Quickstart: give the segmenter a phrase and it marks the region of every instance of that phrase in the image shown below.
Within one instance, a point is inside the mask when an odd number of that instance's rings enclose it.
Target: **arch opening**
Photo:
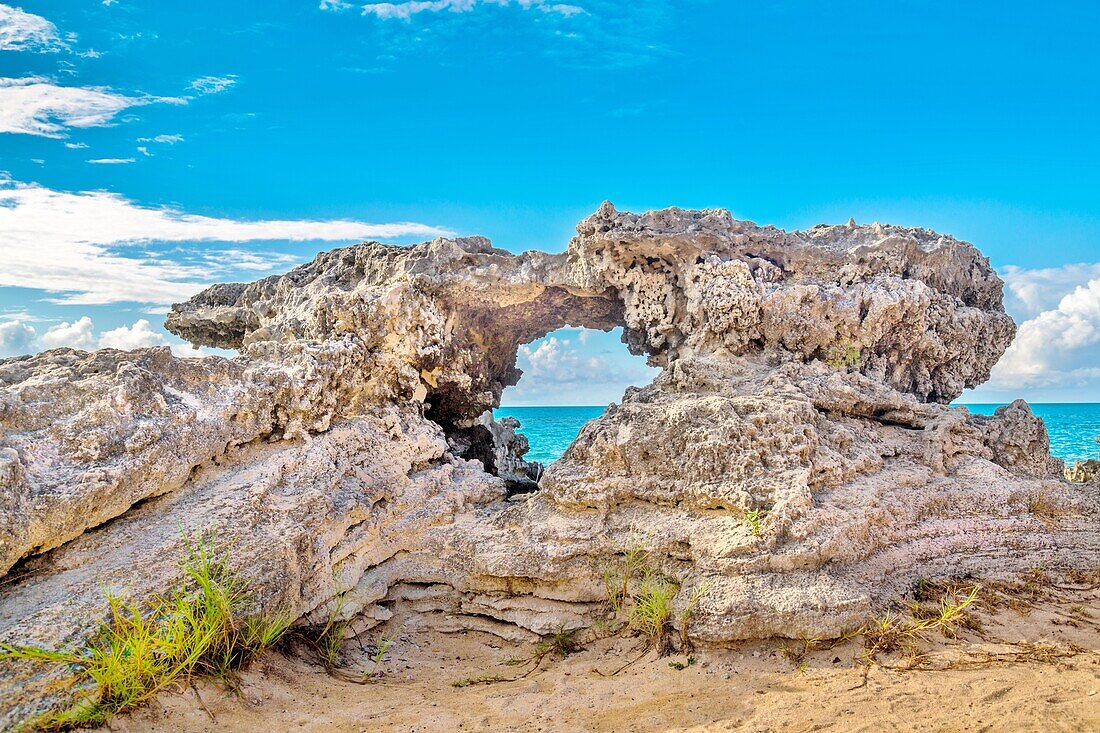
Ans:
[[[492,412],[496,422],[515,435],[523,449],[522,460],[538,466],[537,473],[561,457],[586,423],[602,415],[610,403],[621,401],[627,388],[646,386],[661,372],[659,368],[648,366],[646,356],[631,354],[623,340],[623,329],[618,327],[607,331],[584,328],[561,328],[521,346],[517,354],[517,368],[524,373],[519,381],[502,392],[501,405]]]

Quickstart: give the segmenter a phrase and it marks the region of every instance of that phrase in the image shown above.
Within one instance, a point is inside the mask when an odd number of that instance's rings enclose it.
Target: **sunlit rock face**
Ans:
[[[84,352],[62,350],[0,362],[0,575],[0,640],[51,644],[87,633],[99,619],[105,578],[140,595],[164,590],[174,579],[184,536],[211,531],[256,589],[261,603],[309,619],[339,603],[360,630],[387,619],[398,605],[420,623],[445,630],[477,629],[517,639],[589,623],[606,609],[602,573],[625,548],[645,547],[655,568],[681,584],[677,610],[695,588],[707,587],[687,632],[699,642],[720,643],[749,637],[834,635],[905,592],[917,577],[1008,574],[1031,567],[1093,567],[1100,564],[1097,491],[1063,481],[1041,421],[1020,401],[988,418],[946,404],[985,379],[1015,333],[1001,303],[1001,282],[974,246],[926,230],[849,224],[790,233],[735,220],[724,210],[623,213],[606,204],[585,220],[563,254],[510,254],[481,238],[439,239],[406,249],[371,243],[334,250],[285,275],[210,288],[168,314],[167,327],[196,344],[239,349],[238,358],[176,359],[166,349]],[[483,417],[519,377],[517,347],[564,326],[624,330],[624,342],[665,371],[585,427],[562,459],[549,467],[536,492],[516,496],[515,483],[529,472],[514,432]],[[49,697],[48,679],[21,668],[0,670],[0,723],[35,708]],[[1058,516],[1032,514],[1038,499]]]

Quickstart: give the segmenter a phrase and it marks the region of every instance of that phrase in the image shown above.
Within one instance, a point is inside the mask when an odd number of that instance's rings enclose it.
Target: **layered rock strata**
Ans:
[[[848,224],[790,233],[735,220],[723,210],[622,213],[607,204],[582,222],[564,254],[508,253],[479,238],[439,239],[406,249],[370,243],[334,250],[289,273],[251,283],[214,286],[171,311],[166,325],[193,343],[240,350],[238,358],[176,359],[166,349],[84,352],[60,350],[0,363],[0,574],[0,641],[53,644],[85,636],[100,618],[104,580],[141,595],[167,588],[186,535],[212,531],[255,587],[262,605],[308,619],[339,605],[363,630],[401,608],[412,620],[446,630],[477,629],[517,639],[590,623],[607,610],[603,574],[627,548],[644,547],[654,568],[682,585],[674,605],[681,610],[693,588],[706,588],[687,633],[699,642],[720,643],[751,637],[835,635],[906,592],[918,577],[1005,575],[1037,566],[1090,568],[1100,565],[1097,489],[1065,482],[1041,421],[1020,401],[986,418],[946,404],[985,379],[1015,333],[1001,303],[1001,282],[975,247],[924,229]],[[517,347],[564,326],[624,330],[624,342],[664,372],[591,423],[535,487],[522,436],[484,416],[518,378]],[[48,677],[21,667],[2,670],[0,705],[10,721],[48,699]]]

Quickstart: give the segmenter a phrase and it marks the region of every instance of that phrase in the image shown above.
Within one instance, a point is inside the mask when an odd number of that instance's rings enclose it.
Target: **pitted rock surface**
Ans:
[[[305,621],[338,605],[360,632],[403,608],[419,623],[445,630],[477,629],[517,640],[590,623],[607,611],[602,574],[627,548],[644,547],[659,570],[689,589],[706,587],[687,633],[698,642],[719,644],[758,636],[834,636],[905,593],[916,577],[1002,576],[1038,566],[1092,568],[1100,564],[1100,503],[1095,486],[1065,482],[1041,421],[1020,401],[986,418],[946,404],[983,380],[1014,337],[1014,325],[1002,308],[1000,280],[974,246],[927,230],[888,226],[822,226],[794,233],[735,220],[724,210],[624,213],[607,204],[583,221],[563,254],[510,254],[482,238],[440,239],[406,248],[367,243],[323,253],[306,266],[249,284],[216,285],[170,311],[166,326],[194,343],[240,350],[237,358],[175,359],[167,349],[84,352],[61,350],[0,362],[0,575],[0,641],[52,644],[85,636],[103,616],[102,582],[117,582],[138,597],[162,591],[175,580],[184,535],[214,533],[270,610],[288,610]],[[484,417],[521,375],[515,364],[518,347],[563,326],[624,330],[624,342],[664,372],[589,424],[530,494],[509,497],[514,484],[532,473],[513,428]],[[48,703],[51,673],[10,666],[0,670],[0,725]],[[763,518],[757,532],[744,517],[754,510]],[[1058,508],[1055,517],[1032,514],[1039,505]]]

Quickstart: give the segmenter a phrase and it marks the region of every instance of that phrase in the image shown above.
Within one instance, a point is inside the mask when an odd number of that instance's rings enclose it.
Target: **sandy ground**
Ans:
[[[405,628],[372,679],[369,639],[363,652],[355,642],[348,644],[349,667],[334,677],[303,656],[271,654],[242,674],[237,695],[213,682],[159,697],[146,709],[113,720],[109,730],[131,732],[403,731],[425,733],[464,731],[645,731],[919,731],[1100,731],[1100,591],[1093,587],[1066,592],[1019,612],[1005,608],[981,612],[982,629],[951,640],[936,632],[920,644],[929,655],[919,669],[901,670],[908,663],[904,654],[884,655],[876,664],[863,662],[864,641],[856,639],[798,657],[804,643],[776,640],[698,654],[693,664],[675,669],[689,660],[681,655],[658,659],[650,652],[615,675],[611,673],[642,654],[641,640],[621,637],[591,641],[569,657],[547,656],[538,667],[502,665],[505,660],[532,655],[532,648],[476,633],[449,634]],[[456,680],[498,675],[511,681],[455,687]]]

